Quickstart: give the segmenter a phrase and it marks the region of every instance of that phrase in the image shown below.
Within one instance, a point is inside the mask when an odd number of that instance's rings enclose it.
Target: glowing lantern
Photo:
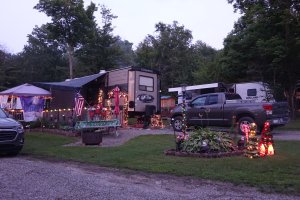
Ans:
[[[265,145],[261,143],[259,147],[259,153],[261,157],[265,156],[266,152],[266,150]]]
[[[268,143],[268,148],[267,155],[272,156],[270,155],[274,155],[274,149],[272,143]]]
[[[273,137],[270,131],[270,122],[268,121],[267,120],[264,124],[264,125],[261,136],[260,145],[260,150],[259,150],[261,158],[263,156],[270,155],[274,155],[273,138]]]

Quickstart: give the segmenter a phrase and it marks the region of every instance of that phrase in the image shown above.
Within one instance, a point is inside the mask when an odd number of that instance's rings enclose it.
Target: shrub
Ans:
[[[191,133],[187,139],[183,141],[181,147],[183,151],[194,153],[208,153],[225,152],[229,152],[237,150],[237,148],[232,139],[227,133],[213,131],[209,129],[199,129]]]

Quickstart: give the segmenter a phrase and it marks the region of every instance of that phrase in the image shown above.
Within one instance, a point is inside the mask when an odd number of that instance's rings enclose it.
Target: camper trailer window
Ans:
[[[152,91],[150,92],[154,91],[154,79],[152,77],[140,76],[139,83],[139,89],[143,91]]]
[[[247,96],[256,96],[257,94],[257,90],[255,89],[248,89],[247,92]]]

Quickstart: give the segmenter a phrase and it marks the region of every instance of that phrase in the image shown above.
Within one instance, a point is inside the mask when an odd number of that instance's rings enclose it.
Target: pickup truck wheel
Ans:
[[[174,130],[177,131],[182,131],[182,117],[180,116],[176,116],[178,117],[175,117],[173,122],[172,125]]]
[[[239,133],[240,135],[244,135],[244,132],[242,130],[242,126],[246,124],[247,125],[249,125],[254,122],[253,118],[249,117],[244,117],[240,118],[238,122],[239,128]]]

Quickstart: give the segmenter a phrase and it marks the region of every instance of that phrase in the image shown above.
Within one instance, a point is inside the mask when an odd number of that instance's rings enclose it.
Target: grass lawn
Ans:
[[[278,128],[278,130],[296,130],[300,131],[300,117],[299,117],[295,119],[290,121],[288,124],[283,127]]]
[[[273,192],[300,194],[300,141],[275,141],[275,156],[256,159],[250,159],[242,156],[210,159],[206,158],[185,158],[181,157],[165,156],[163,151],[175,147],[173,135],[150,135],[138,137],[119,147],[103,148],[96,147],[62,146],[65,144],[73,142],[75,138],[61,136],[36,133],[26,133],[26,143],[22,153],[23,154],[47,158],[50,157],[61,160],[70,160],[117,168],[123,168],[148,172],[157,173],[173,174],[180,176],[190,176],[213,180],[226,181],[238,184],[244,184],[257,187],[264,191]]]

